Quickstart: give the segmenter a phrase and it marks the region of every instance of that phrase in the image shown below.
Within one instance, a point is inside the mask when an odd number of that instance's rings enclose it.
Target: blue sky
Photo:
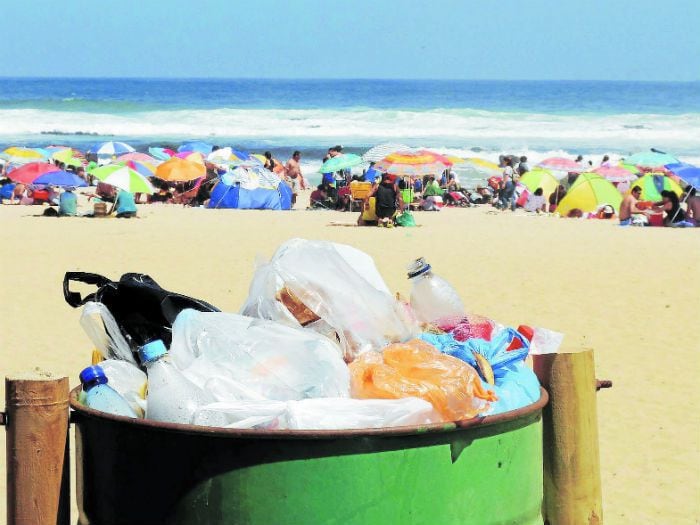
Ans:
[[[290,0],[286,1],[182,0],[27,0],[23,2],[8,1],[3,7],[0,37],[0,76],[248,77],[299,78],[394,78],[700,80],[700,0],[480,0],[435,0],[431,2],[408,0]]]

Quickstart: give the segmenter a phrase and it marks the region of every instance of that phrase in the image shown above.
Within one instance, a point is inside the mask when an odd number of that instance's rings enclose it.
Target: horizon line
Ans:
[[[177,81],[188,80],[206,81],[245,80],[286,81],[370,81],[423,82],[589,82],[612,83],[632,82],[637,83],[700,83],[700,78],[691,80],[645,79],[574,79],[570,78],[550,79],[520,78],[516,79],[498,78],[392,78],[366,77],[294,77],[212,76],[195,76],[189,77],[167,76],[117,76],[113,75],[101,76],[22,76],[0,75],[0,80],[173,80]]]

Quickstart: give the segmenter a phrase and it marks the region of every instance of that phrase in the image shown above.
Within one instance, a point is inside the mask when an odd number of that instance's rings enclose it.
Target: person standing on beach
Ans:
[[[292,189],[292,207],[296,204],[299,188],[304,189],[305,185],[299,162],[302,154],[298,151],[294,151],[291,158],[286,162],[286,178]]]

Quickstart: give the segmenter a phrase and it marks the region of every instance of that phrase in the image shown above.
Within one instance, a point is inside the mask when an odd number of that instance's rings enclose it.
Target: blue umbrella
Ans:
[[[156,159],[165,161],[171,158],[172,154],[168,152],[172,151],[165,148],[155,147],[149,147],[148,150],[151,155]]]
[[[675,163],[666,165],[665,167],[681,179],[686,183],[696,188],[700,188],[700,167],[685,163]]]
[[[47,172],[41,175],[32,181],[32,184],[39,185],[46,185],[68,187],[66,186],[79,187],[84,187],[88,186],[86,181],[74,173],[59,170],[57,171]]]
[[[202,141],[193,141],[182,144],[178,149],[178,153],[187,152],[198,152],[205,156],[212,152],[213,148],[213,145],[206,143]]]

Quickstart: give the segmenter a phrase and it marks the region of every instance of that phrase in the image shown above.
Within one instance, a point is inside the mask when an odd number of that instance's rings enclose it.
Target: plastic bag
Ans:
[[[295,327],[306,325],[309,330],[318,330],[325,335],[333,331],[332,338],[338,341],[348,362],[364,351],[379,350],[390,343],[408,340],[416,334],[416,328],[407,315],[405,310],[388,291],[371,258],[367,255],[351,247],[328,242],[293,239],[283,244],[268,263],[258,267],[251,284],[248,297],[241,311],[244,315],[279,321]]]
[[[415,227],[416,223],[413,215],[408,209],[396,217],[395,221],[396,221],[397,225],[404,227]]]
[[[469,419],[487,410],[490,402],[496,400],[495,393],[484,388],[475,369],[456,358],[442,354],[433,346],[421,340],[413,340],[403,344],[393,344],[384,349],[383,353],[369,352],[362,355],[350,365],[353,398],[393,398],[418,397],[430,402],[446,421]]]
[[[308,399],[297,401],[252,401],[220,402],[204,406],[195,415],[195,424],[206,425],[223,417],[225,428],[287,429],[300,430],[333,430],[425,425],[441,421],[441,417],[428,401],[411,397],[402,399],[358,399],[336,398]]]
[[[101,303],[95,302],[86,302],[81,314],[80,323],[85,332],[104,359],[119,359],[136,365],[136,361],[133,355],[130,347],[123,335],[116,321],[106,306]]]
[[[170,354],[173,363],[194,383],[212,393],[219,401],[238,400],[291,400],[312,397],[349,397],[349,371],[342,358],[340,348],[328,339],[309,331],[290,327],[279,323],[226,313],[185,310],[175,319]]]

